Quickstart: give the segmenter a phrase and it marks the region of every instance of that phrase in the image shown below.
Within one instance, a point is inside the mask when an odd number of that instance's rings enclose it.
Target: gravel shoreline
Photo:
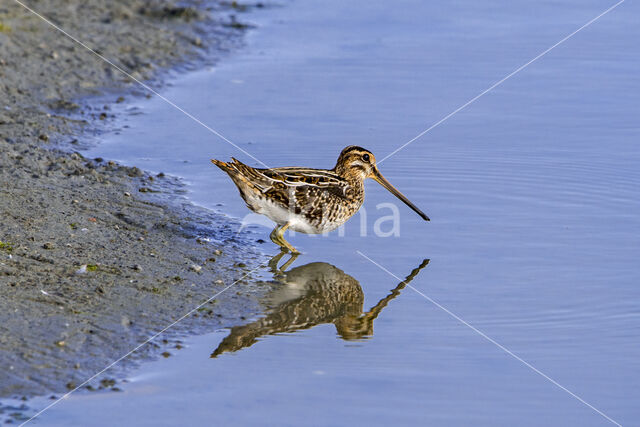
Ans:
[[[133,355],[119,369],[144,357],[167,356],[180,348],[179,336],[236,324],[259,309],[255,299],[260,292],[252,280],[250,270],[264,261],[248,237],[236,235],[229,218],[193,206],[178,197],[175,203],[166,202],[180,192],[178,182],[162,175],[152,176],[136,168],[100,159],[87,159],[75,151],[111,117],[109,106],[96,105],[89,95],[114,94],[113,102],[143,94],[127,77],[11,0],[0,5],[0,367],[0,398],[24,398],[72,389],[154,333],[247,273],[242,288],[223,295],[224,303],[213,304],[177,325],[169,337],[163,336]],[[242,43],[244,25],[233,16],[246,8],[235,3],[193,1],[176,3],[169,0],[121,0],[105,2],[97,0],[31,0],[23,2],[136,77],[158,87],[162,82],[161,72],[178,66],[184,69],[217,61],[226,52]],[[117,388],[117,380],[100,378],[88,389]],[[117,378],[117,371],[105,374]]]

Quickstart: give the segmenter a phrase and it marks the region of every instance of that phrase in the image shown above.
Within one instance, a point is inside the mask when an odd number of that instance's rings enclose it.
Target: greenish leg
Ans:
[[[300,252],[289,243],[285,240],[283,235],[286,230],[291,224],[287,223],[280,227],[276,226],[270,235],[270,239],[284,250],[284,249],[288,250],[293,254],[300,254]]]

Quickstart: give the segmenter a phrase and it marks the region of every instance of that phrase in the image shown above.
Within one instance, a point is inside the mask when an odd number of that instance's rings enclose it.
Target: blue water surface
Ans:
[[[449,426],[542,425],[637,425],[640,417],[640,154],[638,114],[640,53],[639,4],[627,1],[380,164],[385,176],[433,219],[427,224],[401,203],[399,236],[376,236],[375,222],[392,211],[382,204],[396,200],[376,183],[367,184],[366,223],[357,215],[345,228],[326,237],[295,235],[288,239],[303,252],[292,268],[319,261],[337,267],[360,284],[366,312],[401,282],[360,255],[359,251],[402,280],[426,258],[431,262],[410,282],[422,295],[407,286],[379,312],[369,339],[343,340],[330,322],[291,333],[262,336],[252,345],[209,358],[230,331],[224,330],[186,340],[187,347],[170,357],[141,366],[120,393],[76,393],[36,419],[40,425],[445,425]],[[213,68],[182,75],[161,93],[268,166],[332,167],[343,146],[364,145],[381,159],[614,4],[605,0],[424,2],[420,1],[294,1],[237,15],[258,26],[247,33],[247,45]],[[139,99],[123,106],[125,129],[107,136],[89,153],[185,178],[193,202],[242,219],[248,212],[228,177],[208,162],[210,158],[227,159],[233,156],[256,167],[259,163],[159,99]],[[255,238],[268,240],[269,228],[254,225]],[[275,245],[262,244],[264,251],[276,253]]]

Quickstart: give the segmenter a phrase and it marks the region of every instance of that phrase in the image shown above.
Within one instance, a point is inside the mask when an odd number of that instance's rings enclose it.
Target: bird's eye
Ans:
[[[362,157],[365,162],[369,162],[370,161],[370,157],[369,154],[364,154],[363,157]]]

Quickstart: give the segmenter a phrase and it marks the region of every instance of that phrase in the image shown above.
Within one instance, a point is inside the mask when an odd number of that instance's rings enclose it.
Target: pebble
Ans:
[[[49,250],[56,248],[54,244],[50,242],[47,242],[43,244],[43,248]]]
[[[142,271],[142,266],[138,264],[137,264],[133,266],[133,269],[137,271]]]
[[[214,252],[215,255],[221,255],[222,253],[222,251],[218,249],[217,248]]]
[[[131,193],[127,192],[124,192],[124,196],[127,197],[131,197]]]
[[[140,236],[141,237],[138,237],[139,242],[140,241],[144,241],[145,240],[144,237]]]
[[[142,177],[143,175],[143,174],[142,170],[137,167],[133,167],[128,170],[128,175],[132,177]]]
[[[197,264],[193,264],[188,268],[193,271],[197,273],[198,273],[202,270],[202,266],[196,265]]]

